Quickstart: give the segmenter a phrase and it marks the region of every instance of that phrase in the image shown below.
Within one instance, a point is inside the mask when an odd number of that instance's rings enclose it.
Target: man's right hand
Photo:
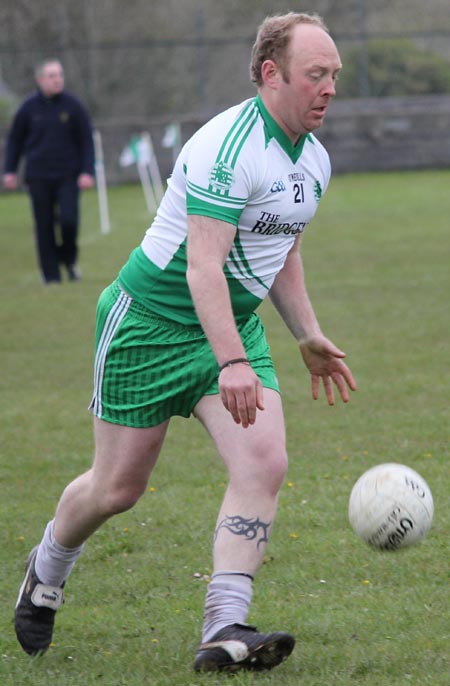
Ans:
[[[3,183],[4,187],[8,190],[14,190],[16,189],[18,184],[17,179],[17,175],[12,173],[8,173],[3,175]]]
[[[257,409],[264,410],[263,389],[261,382],[250,366],[240,364],[236,364],[229,367],[225,367],[220,373],[219,378],[219,390],[222,401],[225,407],[231,414],[235,423],[241,424],[244,429],[255,423]]]

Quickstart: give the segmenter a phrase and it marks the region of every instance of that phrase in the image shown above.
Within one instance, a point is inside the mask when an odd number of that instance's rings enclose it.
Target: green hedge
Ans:
[[[364,47],[356,48],[342,54],[342,58],[344,67],[339,81],[338,92],[340,96],[353,97],[364,95],[377,96],[393,96],[450,93],[450,64],[446,59],[435,53],[419,49],[412,41],[404,39],[397,40],[378,39],[368,41],[365,54]],[[365,87],[368,92],[363,92]]]

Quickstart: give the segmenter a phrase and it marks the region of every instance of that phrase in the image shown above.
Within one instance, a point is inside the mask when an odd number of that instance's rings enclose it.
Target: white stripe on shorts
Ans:
[[[99,341],[96,353],[94,367],[94,393],[89,409],[93,409],[95,416],[101,418],[102,414],[102,388],[104,373],[105,362],[109,346],[126,314],[133,299],[122,291],[119,296],[116,302],[110,311],[106,321]]]

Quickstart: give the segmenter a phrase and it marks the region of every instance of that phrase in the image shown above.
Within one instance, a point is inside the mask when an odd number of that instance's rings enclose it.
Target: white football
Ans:
[[[375,466],[364,473],[355,483],[350,496],[348,513],[351,526],[357,535],[372,547],[383,550],[395,550],[418,542],[431,528],[434,510],[433,498],[429,487],[424,479],[415,471],[407,466],[394,463],[387,463]]]

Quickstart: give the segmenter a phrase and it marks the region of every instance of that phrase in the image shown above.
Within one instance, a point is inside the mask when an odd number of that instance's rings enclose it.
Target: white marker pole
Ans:
[[[154,214],[156,207],[152,185],[148,165],[144,162],[137,161],[137,167],[138,171],[148,210],[149,210],[150,214]]]
[[[106,181],[103,155],[103,151],[101,135],[99,131],[95,130],[93,134],[95,154],[95,172],[99,206],[101,229],[101,234],[108,234],[110,231],[110,224],[108,206]]]
[[[148,167],[156,208],[157,208],[161,201],[164,194],[164,192],[160,172],[152,140],[150,134],[147,132],[143,132],[142,137],[146,144],[149,154],[147,162],[148,162]]]

